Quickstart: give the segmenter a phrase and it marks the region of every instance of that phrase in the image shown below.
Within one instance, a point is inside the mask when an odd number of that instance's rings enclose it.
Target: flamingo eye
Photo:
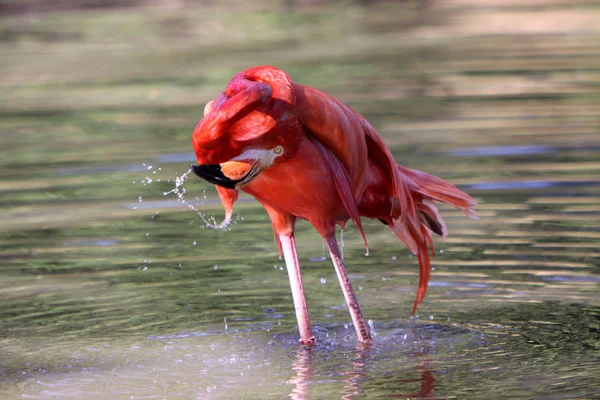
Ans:
[[[280,155],[282,154],[284,150],[282,146],[281,145],[276,147],[275,146],[274,150],[273,150],[276,155]]]

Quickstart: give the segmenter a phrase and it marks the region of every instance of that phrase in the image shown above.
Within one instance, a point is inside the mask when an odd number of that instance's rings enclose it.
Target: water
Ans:
[[[600,52],[595,8],[557,1],[543,10],[518,6],[478,8],[443,2],[417,10],[411,3],[331,10],[243,14],[249,25],[230,26],[238,14],[193,10],[56,13],[43,20],[32,15],[0,19],[1,54],[0,153],[0,399],[229,398],[600,398],[600,252],[600,98],[597,94]],[[458,211],[442,207],[450,236],[436,241],[431,284],[417,318],[409,318],[418,280],[417,260],[379,221],[363,221],[371,253],[365,258],[361,236],[349,225],[343,235],[344,257],[363,312],[376,339],[372,347],[359,346],[338,283],[319,236],[305,221],[297,224],[297,243],[317,347],[300,348],[287,274],[278,254],[267,215],[252,198],[241,196],[234,210],[242,215],[225,230],[202,229],[219,222],[223,213],[214,188],[190,175],[183,196],[202,216],[168,193],[194,162],[189,138],[205,102],[221,90],[233,73],[250,65],[268,62],[284,67],[297,81],[319,87],[350,103],[377,127],[401,164],[426,171],[453,182],[477,198],[479,221],[471,220]],[[211,40],[244,54],[215,52]],[[514,24],[524,15],[531,24]],[[228,26],[215,38],[214,28]]]
[[[192,170],[191,167],[186,173],[176,177],[174,181],[175,187],[169,191],[163,192],[164,197],[172,194],[177,197],[178,203],[185,206],[196,213],[202,222],[201,228],[208,227],[214,229],[218,229],[227,230],[232,220],[230,216],[225,217],[221,223],[217,223],[214,217],[206,217],[202,211],[201,211],[195,206],[189,203],[185,198],[187,191],[183,186]],[[194,240],[193,245],[195,246],[197,242]],[[202,197],[206,200],[206,194]],[[203,203],[200,204],[202,207]]]

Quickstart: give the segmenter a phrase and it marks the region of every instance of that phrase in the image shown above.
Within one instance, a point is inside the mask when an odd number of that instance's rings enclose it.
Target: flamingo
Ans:
[[[419,283],[412,314],[424,299],[430,276],[429,248],[433,256],[432,233],[445,237],[448,231],[433,201],[450,204],[474,218],[474,199],[451,184],[423,172],[402,167],[396,163],[389,149],[375,129],[358,113],[332,96],[313,88],[294,83],[286,71],[270,66],[258,66],[242,71],[232,78],[223,92],[205,106],[203,118],[193,131],[192,142],[198,164],[192,166],[192,171],[201,178],[215,185],[225,211],[224,226],[229,223],[240,190],[252,195],[264,208],[270,217],[275,241],[287,267],[299,331],[301,345],[312,345],[314,341],[294,238],[294,230],[297,219],[308,220],[322,237],[329,251],[359,342],[371,344],[372,338],[356,298],[336,240],[335,231],[338,224],[343,229],[348,220],[352,220],[361,235],[368,253],[368,246],[360,217],[377,219],[390,228],[411,251],[419,256]]]

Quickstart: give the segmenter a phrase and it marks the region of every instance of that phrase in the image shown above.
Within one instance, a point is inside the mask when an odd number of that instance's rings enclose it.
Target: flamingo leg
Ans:
[[[281,234],[278,235],[283,252],[289,277],[293,299],[300,335],[300,343],[304,345],[310,345],[314,344],[314,338],[309,317],[300,270],[296,249],[294,237]]]
[[[330,253],[346,302],[348,306],[359,341],[363,343],[371,343],[372,339],[368,328],[365,322],[358,303],[341,256],[337,242],[334,235],[332,235],[324,239]]]

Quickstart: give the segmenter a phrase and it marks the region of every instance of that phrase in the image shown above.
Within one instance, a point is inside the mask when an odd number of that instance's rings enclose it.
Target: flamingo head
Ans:
[[[192,140],[198,164],[191,167],[197,176],[223,188],[234,190],[241,189],[268,168],[293,156],[301,139],[302,129],[297,114],[292,80],[286,72],[273,67],[266,66],[248,69],[236,75],[228,84],[225,91],[205,106],[203,118],[194,130]]]

